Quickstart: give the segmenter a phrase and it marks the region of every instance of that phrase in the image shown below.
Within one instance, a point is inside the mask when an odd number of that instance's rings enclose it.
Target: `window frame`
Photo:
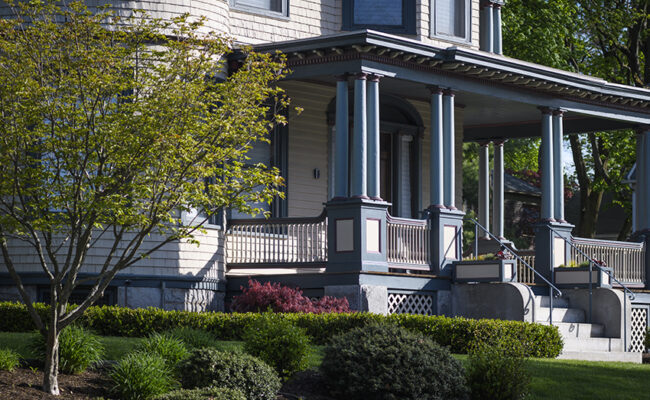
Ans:
[[[402,0],[402,25],[398,26],[392,25],[354,24],[354,4],[355,0],[343,0],[342,31],[349,31],[365,29],[370,29],[388,33],[395,33],[412,35],[416,35],[416,5],[415,0]]]
[[[259,7],[252,6],[247,4],[241,4],[241,0],[229,0],[229,4],[232,9],[239,11],[261,15],[269,17],[279,18],[284,19],[289,19],[289,12],[290,0],[280,0],[282,4],[282,11],[280,12],[275,11]]]
[[[464,44],[472,43],[472,31],[471,27],[472,21],[472,0],[461,0],[465,2],[466,15],[465,18],[465,35],[464,37],[449,35],[437,32],[436,23],[436,9],[437,11],[436,2],[439,0],[430,0],[430,25],[429,23],[430,32],[429,37]]]

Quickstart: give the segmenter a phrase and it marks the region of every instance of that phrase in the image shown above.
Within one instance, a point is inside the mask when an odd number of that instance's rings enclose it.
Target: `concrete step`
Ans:
[[[588,351],[589,352],[623,352],[624,348],[622,339],[616,338],[603,338],[605,337],[597,338],[569,338],[563,337],[564,343],[563,351],[572,352]]]
[[[537,295],[535,298],[535,304],[539,307],[550,307],[550,296],[544,296]],[[569,303],[567,299],[559,297],[560,298],[553,298],[553,307],[569,308]]]
[[[580,309],[570,308],[559,308],[553,307],[552,322],[564,322],[583,323],[585,320],[585,315],[584,311]],[[550,321],[550,308],[545,307],[541,307],[536,309],[536,313],[535,317],[536,321],[541,323]]]
[[[627,352],[622,352],[616,351],[612,352],[592,351],[563,351],[557,359],[575,360],[592,361],[623,362],[635,363],[640,364],[642,361],[641,353]]]
[[[597,338],[604,337],[604,326],[600,324],[579,323],[567,322],[553,322],[553,325],[557,326],[562,337],[566,339],[577,338]],[[541,324],[549,325],[548,321],[544,322]]]

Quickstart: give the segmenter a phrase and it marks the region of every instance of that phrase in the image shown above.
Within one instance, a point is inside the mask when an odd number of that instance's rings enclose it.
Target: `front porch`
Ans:
[[[484,248],[507,249],[516,257],[512,274],[500,273],[512,283],[526,285],[517,296],[535,299],[543,290],[557,290],[556,267],[587,263],[586,282],[575,282],[591,292],[600,283],[627,290],[648,288],[645,240],[636,243],[582,239],[571,236],[572,226],[564,221],[562,135],[602,130],[631,128],[638,129],[639,157],[649,157],[650,93],[644,90],[622,88],[602,81],[496,56],[453,48],[439,49],[376,32],[366,31],[277,44],[268,49],[286,52],[293,73],[283,84],[297,105],[306,107],[302,116],[289,114],[288,136],[287,211],[284,218],[228,220],[226,262],[229,287],[236,291],[246,276],[295,284],[313,296],[332,294],[349,296],[360,309],[383,313],[409,310],[432,314],[454,314],[454,264],[487,252]],[[510,138],[541,136],[542,204],[534,251],[517,251],[504,235],[504,142]],[[479,142],[478,221],[469,221],[462,210],[463,142]],[[476,227],[476,244],[463,250],[463,225]],[[637,174],[637,187],[650,189],[650,173]],[[637,225],[650,227],[650,217],[649,213],[637,212]],[[490,173],[490,145],[493,150],[493,167]],[[553,300],[548,323],[553,323]]]

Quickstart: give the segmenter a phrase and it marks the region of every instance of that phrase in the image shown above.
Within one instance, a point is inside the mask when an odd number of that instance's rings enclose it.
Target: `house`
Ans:
[[[283,51],[292,72],[281,84],[303,114],[289,113],[289,124],[272,132],[271,145],[259,144],[252,152],[253,159],[279,167],[286,179],[286,198],[270,205],[271,219],[252,219],[233,212],[206,228],[199,248],[185,243],[173,244],[116,277],[109,298],[118,305],[200,310],[223,309],[226,298],[237,292],[249,277],[299,286],[310,296],[346,296],[355,309],[381,313],[407,312],[515,319],[558,324],[571,348],[564,355],[586,357],[584,351],[616,353],[629,360],[628,350],[640,351],[647,321],[650,296],[640,292],[627,298],[621,290],[647,289],[650,266],[646,244],[575,239],[563,214],[562,134],[629,128],[637,130],[638,147],[636,221],[639,232],[650,228],[650,157],[650,92],[502,56],[501,0],[478,0],[199,0],[192,2],[120,2],[114,7],[144,9],[164,19],[184,13],[207,18],[208,27],[264,51]],[[462,208],[462,142],[480,142],[479,233],[493,240],[504,240],[504,140],[532,136],[542,136],[542,192],[540,221],[536,228],[535,255],[516,263],[499,261],[460,268],[464,214]],[[612,281],[595,266],[593,273],[578,270],[554,274],[554,267],[587,258],[607,261],[618,281]],[[35,297],[46,293],[32,258],[26,254],[19,265]],[[5,273],[0,298],[15,298],[15,291]],[[92,273],[102,253],[100,247],[89,258],[88,273]],[[493,185],[488,163],[491,142],[494,155]],[[588,293],[589,276],[602,288]],[[463,282],[512,281],[518,282],[468,284]]]

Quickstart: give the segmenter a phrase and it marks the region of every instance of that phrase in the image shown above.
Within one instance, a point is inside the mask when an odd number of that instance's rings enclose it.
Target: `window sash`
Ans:
[[[287,15],[287,0],[231,0],[231,5],[237,8],[246,10],[285,15]]]
[[[469,33],[470,17],[471,11],[467,0],[432,0],[433,5],[432,28],[431,26],[432,36],[444,36],[469,41]]]

